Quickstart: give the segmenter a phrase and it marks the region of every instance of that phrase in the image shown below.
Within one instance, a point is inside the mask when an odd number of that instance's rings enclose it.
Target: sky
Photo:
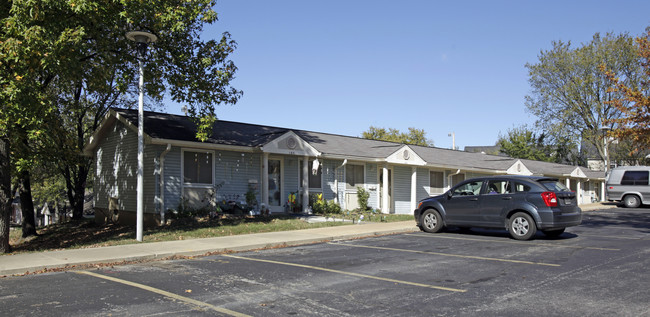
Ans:
[[[650,24],[650,0],[586,1],[519,1],[351,0],[312,1],[308,0],[218,0],[215,9],[220,20],[204,29],[202,39],[219,38],[223,32],[228,31],[239,46],[230,57],[239,69],[231,85],[245,93],[235,105],[217,106],[218,119],[360,137],[369,127],[392,128],[405,132],[411,127],[423,130],[436,147],[451,149],[453,132],[456,147],[494,145],[500,136],[521,125],[533,125],[536,118],[526,111],[525,96],[530,94],[526,64],[536,64],[541,51],[551,49],[553,41],[571,42],[575,48],[590,41],[595,33],[626,33],[638,37]],[[182,115],[181,105],[169,103],[164,111]]]

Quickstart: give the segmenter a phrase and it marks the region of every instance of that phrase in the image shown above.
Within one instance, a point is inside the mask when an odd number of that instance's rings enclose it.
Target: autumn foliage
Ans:
[[[614,84],[609,92],[622,92],[623,99],[614,99],[608,102],[622,112],[622,116],[617,119],[609,120],[619,125],[619,128],[610,131],[610,136],[619,139],[626,139],[632,141],[636,146],[635,151],[643,151],[650,148],[650,39],[650,30],[645,35],[636,39],[638,47],[638,53],[644,74],[643,79],[637,87],[629,87],[624,84],[610,71],[603,66],[601,68],[605,73],[609,80]]]

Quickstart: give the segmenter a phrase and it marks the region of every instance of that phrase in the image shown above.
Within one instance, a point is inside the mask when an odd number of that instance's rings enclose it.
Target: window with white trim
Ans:
[[[308,160],[308,183],[309,189],[322,189],[322,163],[319,164],[315,174],[313,168],[314,164],[314,160]],[[300,172],[300,184],[302,184],[303,175],[303,171],[302,166],[303,162],[304,161],[300,160],[299,168]]]
[[[437,193],[443,193],[444,191],[444,173],[439,171],[430,171],[430,177],[429,181],[430,189],[430,194]]]
[[[208,151],[201,151],[183,150],[183,181],[185,184],[208,185],[212,185],[214,176],[213,153]]]
[[[355,190],[357,186],[364,186],[364,165],[347,164],[346,167],[346,189],[351,190]]]

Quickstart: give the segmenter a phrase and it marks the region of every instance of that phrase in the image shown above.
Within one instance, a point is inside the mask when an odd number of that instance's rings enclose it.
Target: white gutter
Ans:
[[[165,204],[164,195],[165,191],[164,170],[164,162],[166,154],[171,150],[171,144],[168,143],[165,150],[161,154],[159,159],[160,163],[159,168],[160,186],[159,184],[160,191],[159,200],[160,206],[160,210],[161,224],[165,224]]]
[[[448,179],[448,182],[446,190],[448,190],[450,189],[452,185],[451,184],[451,180],[453,176],[460,174],[461,170],[462,169],[457,169],[457,171],[455,173],[447,175]]]

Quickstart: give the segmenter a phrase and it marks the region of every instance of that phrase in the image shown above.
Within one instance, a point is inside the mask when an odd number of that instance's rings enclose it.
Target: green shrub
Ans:
[[[322,197],[322,194],[310,194],[310,202],[312,207],[312,211],[316,214],[322,214],[320,215],[329,214],[340,214],[342,211],[341,207],[333,200],[329,201],[325,201]]]
[[[357,196],[359,208],[362,212],[369,209],[368,202],[370,195],[368,191],[361,187],[357,187]]]

